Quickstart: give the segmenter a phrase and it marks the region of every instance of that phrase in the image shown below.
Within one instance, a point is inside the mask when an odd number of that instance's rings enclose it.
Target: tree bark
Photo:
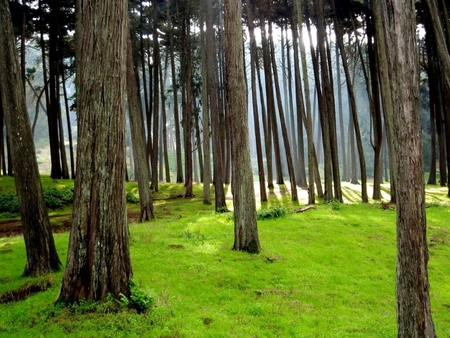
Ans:
[[[118,298],[121,294],[129,296],[129,280],[132,275],[129,247],[129,231],[126,218],[125,179],[125,106],[128,23],[128,0],[77,0],[77,38],[76,42],[78,114],[77,176],[75,183],[73,222],[70,237],[67,263],[60,291],[59,301],[70,302],[86,299],[105,301],[109,293]]]
[[[209,104],[211,115],[211,123],[213,143],[213,161],[214,165],[213,169],[215,193],[215,210],[217,211],[226,208],[225,194],[223,182],[224,182],[223,158],[222,153],[223,151],[222,146],[221,133],[219,121],[219,104],[217,92],[217,87],[216,74],[217,66],[215,60],[215,46],[214,37],[213,4],[213,0],[207,0],[206,7],[207,12],[206,19],[206,49],[207,71]]]
[[[134,157],[136,176],[138,182],[140,209],[140,221],[147,221],[154,218],[154,211],[152,198],[148,182],[149,170],[146,152],[145,136],[143,128],[144,124],[141,99],[138,87],[139,82],[137,72],[137,66],[134,60],[131,36],[129,36],[127,46],[127,67],[126,71],[127,87],[127,96],[130,124],[132,149]]]
[[[247,24],[249,28],[250,40],[250,57],[251,79],[251,84],[252,102],[255,134],[258,166],[258,174],[260,189],[260,202],[267,201],[267,195],[265,185],[265,178],[263,161],[262,150],[262,145],[260,129],[260,125],[258,107],[257,93],[256,89],[257,85],[256,77],[257,57],[257,47],[255,38],[252,7],[250,1],[251,0],[246,0]]]
[[[225,46],[226,78],[225,82],[226,90],[226,95],[230,116],[230,127],[232,135],[231,142],[232,152],[232,185],[234,212],[235,234],[234,249],[256,253],[260,252],[260,246],[256,218],[256,207],[253,180],[250,157],[247,105],[247,92],[241,89],[245,87],[243,56],[242,30],[241,25],[241,0],[225,0]]]
[[[42,188],[35,154],[35,150],[28,113],[26,107],[24,90],[15,42],[9,3],[7,0],[0,0],[0,74],[1,102],[5,123],[7,128],[12,162],[15,169],[14,176],[19,203],[27,257],[27,261],[24,272],[24,276],[37,276],[59,270],[61,266],[52,235],[48,216],[43,196]]]
[[[356,98],[354,92],[353,86],[350,75],[350,72],[348,68],[348,64],[343,41],[343,35],[340,23],[337,18],[335,4],[334,0],[332,0],[332,6],[334,13],[335,24],[336,34],[336,41],[339,47],[340,53],[342,58],[342,62],[346,79],[347,87],[351,109],[352,120],[355,131],[356,140],[359,158],[361,175],[361,196],[362,202],[367,203],[368,201],[367,186],[366,167],[361,135],[357,114]]]
[[[171,71],[172,83],[173,101],[174,123],[175,127],[176,159],[176,182],[181,183],[184,181],[183,176],[183,172],[181,147],[181,136],[179,116],[178,101],[178,92],[176,76],[175,60],[174,39],[172,25],[172,18],[169,18],[168,23],[169,39],[169,43],[171,58]]]
[[[210,205],[211,203],[211,191],[210,187],[211,181],[211,161],[210,138],[210,120],[208,96],[207,64],[206,35],[203,27],[204,27],[206,13],[206,9],[200,11],[201,16],[200,21],[200,43],[202,63],[201,62],[202,82],[202,133],[204,146],[203,148],[204,152],[203,183],[203,204]],[[206,3],[205,9],[207,7]]]
[[[388,25],[384,26],[384,36],[390,38],[390,43],[386,45],[387,49],[383,50],[390,61],[390,83],[392,94],[394,115],[392,119],[395,135],[393,152],[397,154],[395,168],[397,175],[397,188],[396,192],[397,204],[397,272],[396,285],[398,337],[436,337],[431,313],[427,267],[428,259],[428,251],[426,239],[425,194],[424,184],[421,127],[419,108],[419,73],[418,52],[416,42],[415,8],[413,0],[395,0],[386,8],[382,9],[383,4],[375,0],[375,16],[386,13],[396,20],[389,21]]]

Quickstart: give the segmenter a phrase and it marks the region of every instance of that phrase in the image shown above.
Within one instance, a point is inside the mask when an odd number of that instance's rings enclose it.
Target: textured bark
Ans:
[[[397,272],[396,285],[398,337],[435,337],[434,327],[431,314],[427,266],[428,260],[428,252],[426,238],[425,194],[424,187],[421,127],[419,108],[419,71],[418,52],[416,42],[414,0],[394,0],[388,8],[378,0],[374,2],[375,16],[385,13],[390,14],[392,19],[384,27],[384,36],[389,38],[390,42],[383,48],[384,56],[390,61],[389,65],[391,73],[390,82],[394,115],[392,119],[395,135],[393,152],[397,155],[395,166],[397,177],[397,188],[396,192],[397,204]]]
[[[234,249],[246,251],[253,253],[258,253],[260,248],[256,218],[256,207],[252,172],[251,168],[247,112],[247,92],[241,89],[245,87],[243,56],[243,50],[241,20],[241,0],[225,0],[225,44],[226,78],[225,84],[226,90],[226,97],[230,115],[230,127],[232,135],[231,141],[232,165],[232,185],[234,212],[235,234]]]
[[[27,256],[27,261],[24,272],[24,276],[37,276],[59,270],[61,266],[51,232],[48,216],[43,196],[29,118],[25,101],[24,88],[22,84],[20,69],[9,7],[9,0],[0,0],[0,74],[1,102],[6,126],[8,130],[11,158],[15,170],[14,174],[16,189],[19,201],[20,210]]]
[[[265,185],[265,178],[263,161],[262,150],[262,146],[258,108],[258,101],[256,89],[257,85],[256,78],[257,56],[257,48],[254,30],[253,13],[250,0],[246,0],[247,24],[249,28],[250,40],[250,53],[251,83],[251,88],[253,112],[255,133],[258,168],[258,175],[260,187],[260,201],[267,201],[267,195]]]
[[[217,66],[215,62],[215,49],[213,19],[213,0],[207,0],[206,7],[207,11],[206,20],[206,51],[207,73],[209,104],[211,115],[211,123],[213,143],[213,159],[214,165],[213,169],[215,193],[215,211],[226,208],[225,193],[223,184],[224,180],[222,149],[221,134],[219,119],[219,103],[217,95],[217,85],[216,74]]]
[[[127,96],[130,124],[132,147],[134,158],[135,168],[138,184],[140,208],[140,221],[147,221],[154,218],[153,203],[148,182],[149,170],[146,154],[146,150],[145,137],[143,128],[144,124],[141,100],[138,88],[137,66],[134,61],[131,37],[129,37],[127,44]]]
[[[126,220],[125,187],[125,106],[128,23],[127,0],[78,0],[77,5],[77,66],[78,122],[77,169],[73,213],[73,221],[69,244],[67,263],[60,291],[59,301],[71,302],[86,299],[104,301],[109,293],[118,298],[120,294],[129,295],[129,280],[132,274],[129,247],[129,232]]]

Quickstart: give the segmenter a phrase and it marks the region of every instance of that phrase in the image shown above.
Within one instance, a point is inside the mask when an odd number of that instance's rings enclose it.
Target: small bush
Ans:
[[[73,186],[69,187],[64,187],[63,189],[59,189],[54,187],[46,187],[43,189],[44,199],[47,206],[52,209],[60,208],[73,202],[74,194],[74,187]]]
[[[257,219],[260,220],[270,219],[277,218],[284,216],[288,213],[287,209],[283,207],[271,207],[273,208],[265,209],[261,209],[257,211]]]
[[[129,281],[130,293],[129,301],[128,303],[128,307],[134,309],[139,313],[145,312],[150,309],[154,302],[154,299],[150,293],[144,290],[138,286],[131,280]]]
[[[136,195],[131,192],[127,192],[126,194],[126,198],[127,202],[132,203],[139,203],[139,199]]]
[[[0,213],[14,214],[18,214],[20,211],[20,209],[17,195],[14,193],[8,193],[4,194],[0,194]]]

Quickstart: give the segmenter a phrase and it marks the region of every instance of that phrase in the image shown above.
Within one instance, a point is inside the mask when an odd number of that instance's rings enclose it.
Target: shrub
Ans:
[[[1,194],[0,197],[0,213],[17,214],[20,212],[19,204],[17,195],[14,193],[7,193],[5,194]]]
[[[73,202],[74,194],[74,186],[64,187],[64,188],[60,189],[53,187],[46,187],[43,189],[44,199],[47,206],[52,209],[59,208],[69,204]]]
[[[153,304],[154,300],[151,294],[138,286],[131,280],[129,281],[130,295],[128,305],[128,307],[134,309],[139,313],[145,312],[150,309]]]
[[[139,199],[136,195],[131,192],[127,192],[126,195],[126,201],[130,203],[139,203]]]
[[[278,218],[286,215],[287,213],[287,209],[282,207],[277,206],[279,207],[272,207],[268,209],[261,209],[257,211],[257,219],[260,220],[270,219],[274,218]]]

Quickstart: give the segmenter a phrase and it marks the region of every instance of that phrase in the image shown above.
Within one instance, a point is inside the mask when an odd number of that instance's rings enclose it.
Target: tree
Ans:
[[[390,150],[396,153],[395,169],[397,176],[396,198],[397,202],[397,272],[396,285],[398,337],[435,337],[433,322],[431,313],[427,267],[428,254],[426,235],[425,199],[421,131],[419,109],[419,74],[418,51],[416,41],[414,0],[394,0],[388,6],[383,1],[375,0],[373,4],[376,29],[383,29],[377,33],[382,45],[379,51],[390,62],[380,64],[389,67],[383,71],[390,74],[389,85],[394,115],[390,117],[395,131],[394,148]]]
[[[226,209],[226,204],[224,187],[223,154],[219,116],[219,100],[217,96],[218,88],[217,90],[216,71],[217,67],[215,61],[215,54],[214,29],[213,0],[206,0],[206,58],[207,66],[206,70],[207,74],[208,90],[209,104],[212,133],[213,160],[214,164],[213,170],[215,193],[215,211]]]
[[[51,231],[50,224],[45,204],[41,185],[30,123],[25,101],[24,90],[15,42],[8,0],[1,0],[0,5],[0,74],[1,102],[10,145],[11,159],[13,163],[16,189],[19,201],[25,243],[27,255],[27,261],[24,272],[24,276],[37,276],[59,270],[61,265],[56,249]]]
[[[247,93],[241,89],[245,87],[245,76],[243,60],[243,43],[241,22],[242,10],[240,0],[225,0],[225,49],[226,77],[225,81],[226,97],[230,115],[229,116],[230,130],[232,135],[231,140],[232,170],[232,187],[234,210],[234,221],[235,225],[234,236],[234,249],[246,251],[253,253],[258,253],[260,248],[256,218],[256,206],[250,156],[247,104]]]
[[[105,300],[109,293],[118,298],[120,294],[129,295],[129,279],[132,275],[129,248],[128,230],[126,220],[125,189],[125,107],[128,22],[128,0],[78,0],[77,5],[77,95],[78,117],[77,176],[75,182],[73,221],[70,237],[67,264],[64,274],[59,297],[60,301],[75,301],[83,299]]]
[[[131,35],[128,39],[127,62],[127,95],[129,114],[131,134],[134,158],[136,167],[137,178],[139,190],[140,212],[140,221],[147,221],[154,218],[152,198],[148,184],[149,173],[148,160],[147,162],[145,137],[143,128],[144,124],[141,100],[138,89],[138,85],[137,68],[134,61]]]

